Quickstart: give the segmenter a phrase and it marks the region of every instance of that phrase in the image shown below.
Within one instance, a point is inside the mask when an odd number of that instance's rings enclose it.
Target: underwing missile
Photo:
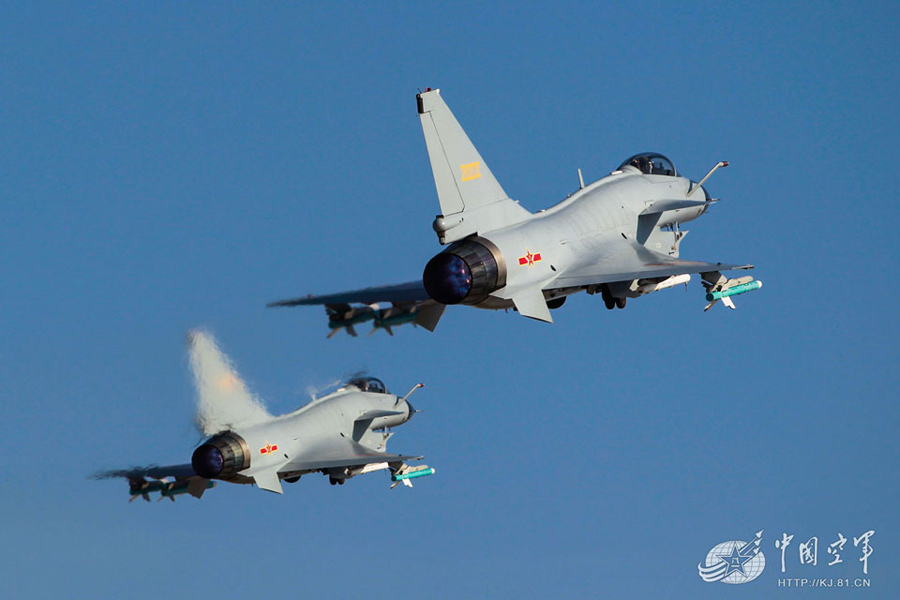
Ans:
[[[642,294],[646,294],[675,286],[676,285],[689,282],[691,278],[691,274],[683,274],[681,275],[673,276],[657,283],[647,283],[640,285],[637,289],[638,292]]]
[[[150,501],[149,493],[160,492],[160,500],[164,497],[169,497],[173,502],[175,496],[187,493],[193,495],[202,495],[202,491],[216,487],[216,482],[210,480],[195,482],[188,480],[164,481],[166,480],[150,480],[152,481],[136,482],[130,486],[131,500],[141,496],[145,501]]]
[[[369,336],[379,329],[384,329],[393,337],[392,327],[408,323],[416,323],[417,315],[414,311],[392,307],[385,309],[381,309],[375,312],[373,329]]]
[[[394,482],[399,482],[405,480],[413,479],[426,476],[432,475],[436,472],[434,468],[427,467],[421,469],[408,471],[401,473],[393,474],[390,479]]]
[[[738,285],[719,291],[710,292],[706,296],[706,300],[710,302],[760,289],[762,286],[762,281],[756,280]]]

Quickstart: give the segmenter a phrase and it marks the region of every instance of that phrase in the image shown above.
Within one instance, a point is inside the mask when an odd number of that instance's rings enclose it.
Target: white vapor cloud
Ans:
[[[247,427],[264,422],[272,418],[259,398],[252,394],[238,374],[229,358],[219,349],[213,337],[207,332],[198,329],[188,332],[188,341],[191,367],[198,396],[197,401],[197,425],[204,435],[211,435],[224,430],[240,427]]]

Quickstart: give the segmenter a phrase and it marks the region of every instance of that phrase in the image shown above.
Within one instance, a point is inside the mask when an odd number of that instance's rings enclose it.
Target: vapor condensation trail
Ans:
[[[212,435],[221,431],[241,427],[247,427],[272,419],[262,401],[248,390],[247,386],[238,374],[229,358],[221,352],[210,334],[201,330],[193,330],[188,333],[188,341],[191,367],[198,396],[197,419],[198,428],[206,435]]]

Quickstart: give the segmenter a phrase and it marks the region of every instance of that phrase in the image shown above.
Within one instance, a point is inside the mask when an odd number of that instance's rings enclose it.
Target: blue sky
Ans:
[[[650,3],[606,8],[586,4],[362,3],[354,7],[280,4],[270,9],[244,6],[30,4],[3,8],[0,29],[2,222],[2,448],[0,596],[41,597],[79,593],[96,598],[233,594],[441,598],[646,596],[713,597],[800,593],[776,587],[779,577],[858,578],[863,574],[852,538],[874,528],[866,598],[895,598],[900,585],[898,483],[897,165],[900,9],[896,3]],[[265,309],[272,299],[415,279],[439,247],[430,226],[438,206],[413,96],[425,86],[438,88],[507,192],[532,211],[554,204],[577,187],[577,168],[595,180],[638,151],[661,151],[694,180],[723,158],[733,164],[707,184],[722,201],[692,226],[681,255],[704,260],[755,263],[764,290],[738,299],[738,311],[703,311],[702,288],[665,290],[608,313],[597,297],[573,296],[550,326],[508,314],[453,307],[434,333],[402,326],[394,336],[328,339],[322,309]],[[183,340],[196,325],[210,330],[272,412],[287,412],[306,402],[309,390],[364,368],[401,393],[423,380],[415,405],[425,410],[394,436],[391,450],[424,454],[439,473],[411,489],[392,490],[378,473],[333,489],[323,478],[307,477],[278,496],[244,486],[221,485],[201,500],[129,505],[125,482],[88,480],[96,469],[186,461],[199,437],[191,422],[194,399]],[[767,569],[744,587],[703,583],[696,566],[720,541],[749,539],[762,528]],[[819,565],[800,566],[796,546],[814,535],[820,539]],[[823,550],[840,532],[850,538],[839,566]],[[775,538],[794,533],[783,576]]]

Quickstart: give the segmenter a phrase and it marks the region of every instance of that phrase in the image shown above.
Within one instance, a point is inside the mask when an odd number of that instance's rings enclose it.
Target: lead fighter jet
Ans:
[[[328,475],[331,485],[340,484],[357,475],[382,470],[390,471],[393,488],[399,483],[412,487],[411,480],[433,474],[435,470],[424,465],[409,466],[406,460],[420,460],[422,456],[410,456],[386,453],[385,446],[392,434],[389,430],[410,420],[416,411],[408,401],[409,395],[423,384],[418,384],[403,398],[390,394],[380,380],[370,377],[356,377],[332,393],[315,399],[295,412],[276,417],[270,415],[260,401],[251,395],[209,335],[193,331],[189,337],[192,367],[199,397],[197,422],[201,432],[210,437],[193,451],[190,464],[140,467],[100,472],[94,476],[99,479],[122,477],[129,481],[132,500],[138,497],[148,500],[151,493],[160,492],[160,499],[186,493],[198,498],[218,480],[241,484],[251,484],[268,491],[282,493],[281,481],[296,482],[302,475],[318,472]]]
[[[585,186],[579,169],[579,190],[551,208],[531,214],[506,194],[440,95],[440,91],[429,89],[417,95],[417,104],[441,208],[432,225],[442,245],[450,245],[426,264],[421,281],[273,302],[269,306],[325,305],[332,335],[343,329],[356,336],[354,325],[370,320],[392,334],[391,326],[413,322],[433,331],[447,305],[464,304],[487,309],[514,309],[526,317],[552,323],[550,310],[562,306],[568,295],[584,290],[589,294],[600,294],[607,309],[624,308],[628,299],[689,282],[692,274],[699,274],[706,290],[707,310],[719,301],[733,309],[733,296],[760,288],[762,283],[748,276],[730,279],[720,272],[753,266],[683,260],[679,256],[680,244],[687,232],[680,229],[681,224],[700,217],[714,201],[702,186],[715,171],[729,163],[719,161],[699,183],[679,175],[671,161],[658,153],[643,153],[628,158],[608,176]]]

